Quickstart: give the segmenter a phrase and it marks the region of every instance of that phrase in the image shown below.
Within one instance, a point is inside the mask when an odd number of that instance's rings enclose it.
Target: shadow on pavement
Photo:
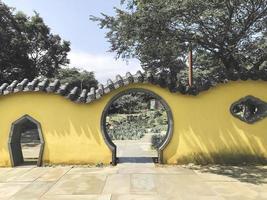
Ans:
[[[157,158],[145,157],[118,157],[118,163],[154,163],[154,162],[156,159]]]
[[[236,179],[241,182],[245,182],[255,184],[267,184],[267,166],[235,166],[215,165],[208,165],[206,166],[191,166],[188,168],[195,170],[196,170],[202,173],[212,173],[214,174],[226,176]]]

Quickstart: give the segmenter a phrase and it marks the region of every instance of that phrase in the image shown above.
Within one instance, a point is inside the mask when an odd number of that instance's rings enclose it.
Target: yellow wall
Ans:
[[[11,123],[23,116],[27,114],[41,123],[45,143],[43,159],[43,163],[60,164],[71,164],[110,163],[112,158],[111,153],[104,140],[101,133],[100,121],[103,110],[105,106],[113,96],[122,91],[132,88],[141,88],[150,90],[162,97],[168,104],[172,110],[174,121],[173,137],[163,153],[164,162],[171,164],[189,162],[195,159],[204,160],[211,162],[214,157],[219,156],[226,159],[230,156],[235,155],[255,155],[267,158],[267,118],[253,124],[247,124],[232,116],[229,110],[232,103],[248,95],[252,95],[267,102],[267,86],[266,82],[260,81],[239,81],[221,85],[204,92],[197,96],[182,95],[178,93],[171,93],[166,89],[149,84],[134,84],[116,90],[90,104],[77,104],[58,95],[42,93],[18,93],[0,97],[0,109],[1,113],[0,124],[0,166],[10,166],[11,164],[8,149],[8,140]]]

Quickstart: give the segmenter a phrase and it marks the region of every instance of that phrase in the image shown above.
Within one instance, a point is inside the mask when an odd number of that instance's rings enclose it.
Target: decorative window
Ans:
[[[260,120],[261,120],[267,116],[267,103],[253,96],[247,96],[233,103],[230,109],[233,116],[247,123],[252,124]]]

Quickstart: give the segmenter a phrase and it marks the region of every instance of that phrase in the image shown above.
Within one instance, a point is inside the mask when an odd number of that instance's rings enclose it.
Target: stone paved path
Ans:
[[[117,147],[117,156],[120,157],[144,157],[150,158],[153,157],[157,157],[157,151],[152,149],[151,148],[151,138],[153,134],[146,134],[144,137],[139,140],[115,140],[113,141],[114,143]]]
[[[72,199],[75,200],[83,199],[94,200],[252,200],[250,199],[259,200],[267,199],[267,167],[226,167],[214,166],[192,169],[180,166],[155,166],[151,163],[124,163],[113,167],[112,166],[100,168],[70,167],[43,167],[39,168],[30,166],[14,168],[0,168],[0,199],[8,199],[29,200],[33,199],[66,200]]]

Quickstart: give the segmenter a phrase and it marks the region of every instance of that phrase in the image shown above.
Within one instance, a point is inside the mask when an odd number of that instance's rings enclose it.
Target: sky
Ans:
[[[111,15],[115,15],[114,7],[120,7],[120,0],[3,0],[4,3],[11,7],[15,7],[17,11],[22,11],[28,15],[33,15],[36,10],[44,20],[45,23],[50,27],[52,32],[61,36],[61,38],[71,42],[71,50],[68,57],[70,60],[70,66],[85,69],[89,71],[94,71],[97,79],[102,83],[105,83],[108,78],[114,79],[117,74],[123,75],[127,72],[135,73],[137,70],[141,69],[139,61],[132,59],[127,62],[121,59],[117,60],[115,58],[115,53],[108,52],[110,45],[105,37],[105,33],[108,30],[101,30],[96,23],[89,20],[90,15],[99,16],[103,13]]]

